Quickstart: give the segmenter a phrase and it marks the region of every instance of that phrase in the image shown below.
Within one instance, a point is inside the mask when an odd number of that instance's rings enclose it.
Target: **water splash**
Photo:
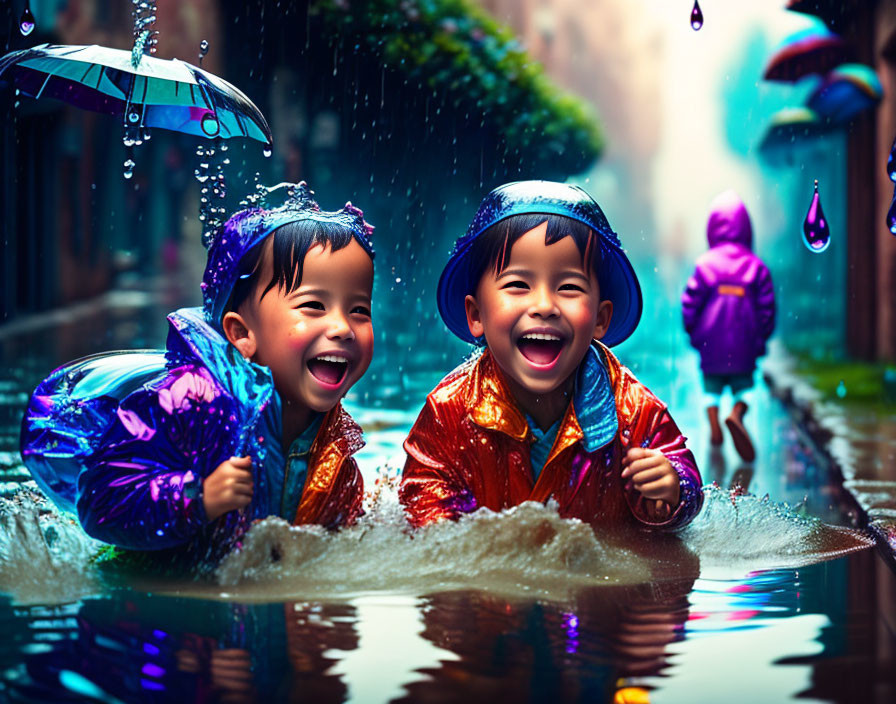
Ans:
[[[690,23],[693,30],[697,31],[701,29],[704,23],[704,17],[697,0],[695,0],[690,17]]]
[[[19,23],[19,29],[22,36],[27,36],[32,33],[36,26],[35,19],[30,8],[30,2],[26,1],[25,6],[21,15]]]
[[[99,582],[94,573],[91,560],[101,545],[84,534],[77,522],[59,515],[41,494],[25,489],[8,498],[0,498],[0,592],[10,593],[18,603],[61,603],[75,600],[100,590]]]
[[[826,250],[830,244],[830,232],[828,222],[824,214],[818,190],[818,179],[814,183],[814,192],[803,226],[804,242],[809,251],[816,253],[820,253]]]
[[[133,33],[134,37],[134,46],[132,50],[132,63],[136,67],[144,54],[155,54],[158,42],[158,31],[151,29],[157,18],[156,5],[156,0],[132,0],[134,23]]]
[[[408,527],[395,491],[388,487],[358,525],[333,534],[318,526],[291,527],[280,518],[268,518],[252,528],[239,552],[230,554],[217,570],[218,590],[241,599],[283,599],[289,595],[346,596],[373,589],[421,594],[465,588],[478,588],[509,595],[562,599],[578,588],[599,585],[636,584],[651,580],[651,563],[634,552],[598,539],[587,524],[560,518],[555,506],[529,502],[499,513],[482,510],[459,521],[434,524],[416,532]]]
[[[316,525],[292,527],[280,518],[269,518],[256,524],[247,535],[240,550],[227,557],[215,573],[216,583],[182,580],[165,584],[155,582],[151,588],[214,598],[260,601],[344,598],[371,591],[423,594],[473,588],[516,597],[566,601],[583,589],[606,586],[642,584],[694,576],[733,578],[762,569],[795,568],[872,547],[874,540],[858,530],[825,524],[793,507],[743,492],[731,492],[712,486],[704,488],[704,510],[677,538],[657,534],[646,542],[642,533],[630,540],[611,539],[582,522],[560,518],[555,504],[526,503],[500,513],[482,510],[454,522],[439,523],[415,532],[407,524],[396,492],[397,475],[377,482],[365,501],[366,515],[355,526],[332,533]],[[28,603],[66,602],[101,589],[93,561],[101,544],[85,535],[74,519],[59,515],[41,494],[23,489],[9,499],[0,499],[0,590]]]
[[[866,534],[851,528],[830,525],[806,514],[800,507],[770,501],[768,495],[761,497],[745,492],[733,493],[717,486],[706,486],[704,490],[704,506],[702,511],[681,534],[684,543],[700,557],[702,575],[721,572],[737,576],[761,569],[793,568],[835,558],[874,546],[874,540]]]

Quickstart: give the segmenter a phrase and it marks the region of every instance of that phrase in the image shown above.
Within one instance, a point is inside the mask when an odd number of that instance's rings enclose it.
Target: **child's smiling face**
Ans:
[[[465,302],[470,332],[477,337],[483,336],[496,362],[516,390],[542,395],[564,389],[584,357],[593,339],[598,339],[606,332],[612,313],[612,303],[600,300],[600,290],[597,278],[589,262],[584,260],[572,237],[565,237],[549,245],[545,244],[546,222],[521,235],[513,245],[506,269],[497,273],[487,269],[480,280],[474,296],[467,296]]]
[[[300,286],[290,293],[276,286],[262,296],[263,285],[259,285],[240,310],[253,344],[248,348],[236,347],[255,362],[270,368],[276,388],[285,402],[299,404],[318,413],[332,409],[368,368],[373,354],[373,334],[370,309],[373,278],[373,264],[371,258],[353,238],[348,245],[336,251],[316,244],[305,255]],[[273,271],[270,243],[266,243],[259,282],[271,281]]]

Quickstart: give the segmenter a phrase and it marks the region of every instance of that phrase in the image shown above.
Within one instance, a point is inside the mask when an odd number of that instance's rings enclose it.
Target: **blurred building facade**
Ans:
[[[626,247],[638,247],[637,233],[646,233],[649,241],[660,235],[654,219],[654,159],[661,140],[663,109],[661,99],[662,63],[665,59],[664,39],[659,21],[647,15],[639,22],[632,22],[633,9],[630,0],[596,0],[586,3],[575,0],[481,0],[481,4],[499,20],[508,24],[521,39],[529,53],[544,66],[548,75],[560,85],[588,101],[595,107],[607,137],[607,145],[600,162],[602,171],[612,174],[616,182],[613,191],[626,201],[624,207],[615,208],[619,214],[612,222],[615,229],[627,234]]]
[[[226,207],[231,212],[256,183],[308,180],[324,209],[337,209],[351,199],[377,228],[374,238],[378,253],[375,311],[379,331],[377,360],[364,382],[401,391],[413,369],[445,368],[466,352],[462,343],[426,344],[434,329],[443,331],[434,303],[435,282],[455,238],[462,233],[484,192],[505,181],[535,177],[561,180],[588,167],[599,156],[599,131],[583,117],[575,98],[560,95],[518,48],[515,39],[472,2],[395,3],[381,23],[376,4],[307,0],[280,4],[229,0],[157,0],[158,57],[197,62],[200,40],[211,44],[202,66],[240,87],[266,115],[274,135],[274,155],[267,160],[257,142],[231,144]],[[16,95],[9,86],[2,97],[0,209],[3,229],[0,322],[86,298],[140,277],[179,274],[186,285],[182,303],[197,304],[204,257],[200,237],[198,185],[193,177],[197,139],[156,129],[150,142],[135,148],[133,178],[122,178],[125,151],[120,119]],[[99,44],[128,50],[133,44],[131,4],[89,0],[33,2],[38,28],[27,38],[16,33],[20,1],[0,14],[9,23],[10,51],[43,43]],[[550,142],[528,138],[534,127],[555,133]]]

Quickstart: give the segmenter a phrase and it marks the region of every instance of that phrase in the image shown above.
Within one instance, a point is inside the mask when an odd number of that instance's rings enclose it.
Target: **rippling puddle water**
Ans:
[[[694,686],[707,694],[717,685],[703,681],[708,667],[725,679],[729,701],[733,692],[766,691],[765,701],[785,700],[810,686],[813,658],[847,651],[846,628],[854,622],[847,599],[848,561],[869,556],[870,539],[857,530],[826,524],[770,501],[707,486],[704,512],[679,537],[642,534],[639,541],[622,543],[598,537],[583,523],[560,519],[552,506],[526,504],[502,513],[481,512],[463,520],[413,532],[405,524],[391,483],[385,482],[359,526],[333,534],[314,527],[291,528],[281,519],[268,519],[253,527],[241,551],[227,558],[210,582],[108,584],[90,562],[99,544],[87,538],[75,523],[50,511],[37,495],[21,492],[0,506],[0,591],[12,596],[0,603],[7,643],[0,648],[0,687],[15,701],[58,701],[67,696],[97,701],[252,701],[263,699],[307,701],[484,700],[693,701]]]

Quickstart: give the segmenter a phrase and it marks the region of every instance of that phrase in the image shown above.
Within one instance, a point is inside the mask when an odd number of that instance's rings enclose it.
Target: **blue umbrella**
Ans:
[[[96,45],[82,46],[44,44],[30,49],[13,52],[0,59],[0,82],[12,82],[23,94],[36,98],[51,97],[83,109],[123,116],[125,126],[131,128],[162,128],[208,138],[247,137],[271,145],[271,131],[262,113],[239,89],[220,78],[195,66],[175,59],[167,60]]]
[[[808,98],[807,105],[821,117],[835,124],[843,124],[862,112],[875,106],[882,99],[883,91],[881,83],[873,69],[863,64],[842,64],[827,74],[821,84]]]
[[[806,107],[793,107],[780,110],[773,115],[759,146],[760,155],[771,165],[787,165],[792,164],[794,148],[813,140],[830,129],[826,125],[814,111]]]

